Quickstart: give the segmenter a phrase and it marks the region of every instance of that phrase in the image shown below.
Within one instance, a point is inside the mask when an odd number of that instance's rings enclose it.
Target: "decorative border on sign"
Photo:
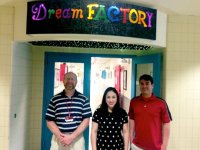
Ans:
[[[30,41],[29,43],[33,44],[31,45],[42,46],[47,46],[64,47],[71,47],[88,48],[96,48],[111,49],[115,49],[138,50],[149,50],[153,47],[145,45],[131,44],[122,43],[106,42],[87,41],[66,41],[60,40],[62,41]]]

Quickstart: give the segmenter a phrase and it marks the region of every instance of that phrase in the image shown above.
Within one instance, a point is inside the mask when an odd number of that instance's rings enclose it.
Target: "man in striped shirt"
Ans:
[[[64,82],[65,89],[60,93],[54,96],[50,101],[46,114],[45,119],[46,117],[47,125],[48,127],[53,134],[52,140],[51,143],[51,150],[77,150],[79,149],[84,150],[85,147],[84,142],[83,134],[84,130],[88,127],[90,118],[92,115],[89,101],[87,97],[86,97],[75,89],[77,82],[77,76],[73,72],[69,72],[65,74],[63,84]]]

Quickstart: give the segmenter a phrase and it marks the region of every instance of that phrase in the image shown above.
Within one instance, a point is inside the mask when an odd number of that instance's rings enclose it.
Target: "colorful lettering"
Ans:
[[[72,17],[73,19],[76,18],[77,19],[78,18],[83,18],[83,13],[82,9],[71,9],[72,13]],[[79,17],[79,16],[80,16],[81,17]]]
[[[127,22],[127,18],[126,17],[128,12],[129,14],[130,10],[131,9],[128,9],[120,8],[120,10],[123,14],[123,23],[126,24]],[[130,19],[129,18],[129,20],[130,20]]]
[[[55,15],[57,19],[60,19],[62,16],[62,10],[61,9],[57,9]]]
[[[147,27],[146,22],[145,24],[146,14],[144,11],[138,10],[138,18],[139,16],[138,20],[138,24],[143,24],[144,27]]]
[[[46,16],[47,11],[45,6],[43,5],[45,4],[40,4],[38,8],[38,5],[36,5],[38,4],[32,6],[32,12],[33,14],[32,19],[37,21],[42,20],[43,20],[47,17]]]
[[[136,10],[135,9],[131,9],[131,10],[129,14],[129,21],[134,24],[138,22],[138,14]],[[134,17],[134,16],[135,16],[136,17]],[[135,21],[134,19],[135,18]]]
[[[151,22],[153,14],[154,13],[148,12],[146,12],[146,13],[148,17],[148,27],[150,27],[151,29],[152,25]]]
[[[109,6],[107,13],[108,19],[112,22],[119,22],[120,21],[119,16],[120,12],[119,8],[115,6],[111,6],[110,8]]]
[[[55,14],[55,10],[53,9],[49,9],[48,12],[48,19],[52,19],[50,18]]]
[[[98,8],[97,14],[94,19],[95,20],[108,20],[107,17],[105,9],[105,6],[103,5],[99,5],[99,10]]]
[[[88,12],[86,13],[85,14],[83,9],[79,8],[65,8],[49,9],[44,6],[46,5],[42,3],[38,3],[32,6],[32,19],[36,21],[39,21],[47,19],[54,19],[52,18],[61,19],[80,19],[84,18],[84,15],[87,15],[87,19],[89,20],[100,21],[108,21],[117,23],[121,21],[125,25],[128,21],[132,24],[137,24],[142,26],[145,28],[151,28],[152,26],[152,19],[154,14],[152,12],[146,11],[146,12],[139,9],[129,8],[125,8],[114,6],[107,7],[104,5],[100,5],[95,3],[89,4],[87,6],[87,10],[84,11]]]
[[[88,15],[87,19],[92,20],[93,18],[93,16],[95,12],[93,9],[93,7],[99,8],[98,7],[100,6],[97,4],[89,4],[88,6],[87,4],[88,10]]]
[[[70,11],[69,7],[68,9],[64,9],[63,14],[63,18],[65,18],[66,19],[71,18]]]

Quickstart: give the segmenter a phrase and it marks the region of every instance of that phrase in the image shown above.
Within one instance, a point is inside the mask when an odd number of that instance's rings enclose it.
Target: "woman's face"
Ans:
[[[111,112],[112,112],[112,111],[114,107],[117,102],[117,97],[116,93],[112,92],[114,91],[109,91],[106,95],[106,102],[108,106],[108,111]]]

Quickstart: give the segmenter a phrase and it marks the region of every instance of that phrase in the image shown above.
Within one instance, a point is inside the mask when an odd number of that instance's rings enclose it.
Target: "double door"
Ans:
[[[77,84],[76,89],[81,92],[90,99],[90,103],[92,112],[96,109],[101,102],[101,98],[105,89],[109,86],[114,86],[122,97],[122,104],[124,108],[128,111],[128,105],[131,98],[139,94],[138,81],[139,76],[144,73],[153,75],[155,85],[154,88],[154,93],[160,97],[160,59],[160,55],[154,55],[135,57],[124,55],[83,54],[67,53],[54,53],[50,52],[45,54],[44,87],[43,96],[44,94],[43,101],[42,127],[41,148],[43,150],[50,150],[51,138],[52,135],[46,125],[45,114],[50,100],[52,96],[62,91],[64,87],[62,81],[63,83],[63,75],[67,72],[72,71],[77,74],[78,80]],[[84,133],[85,143],[85,149],[88,150],[90,149],[90,128],[88,127]]]

